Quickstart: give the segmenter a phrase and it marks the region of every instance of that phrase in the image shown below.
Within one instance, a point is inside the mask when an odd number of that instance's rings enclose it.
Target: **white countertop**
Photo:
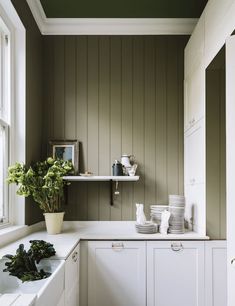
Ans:
[[[34,303],[36,299],[36,294],[5,294],[1,295],[0,293],[0,305],[9,306],[30,306],[34,305]]]
[[[8,254],[15,254],[17,248],[18,248],[19,244],[24,244],[26,250],[27,249],[31,246],[30,245],[29,241],[32,240],[43,240],[49,242],[53,244],[56,251],[56,255],[50,258],[53,259],[63,259],[67,258],[73,249],[79,241],[79,238],[78,233],[73,230],[68,230],[63,231],[63,233],[56,235],[48,235],[46,231],[47,230],[43,230],[30,234],[16,241],[5,246],[0,249],[0,258],[5,255]]]
[[[64,222],[63,232],[74,230],[79,236],[80,240],[206,240],[210,238],[197,233],[188,231],[183,234],[171,234],[163,235],[159,233],[153,234],[140,234],[136,232],[135,227],[135,221],[72,221],[68,222]]]
[[[188,231],[184,234],[179,234],[177,235],[173,234],[163,235],[159,233],[153,234],[140,234],[135,231],[135,221],[65,221],[63,224],[63,229],[61,234],[53,235],[48,235],[45,229],[40,230],[30,234],[20,239],[15,242],[11,243],[0,249],[0,258],[6,254],[14,254],[20,243],[24,244],[26,249],[28,249],[30,245],[29,240],[44,240],[53,244],[56,251],[56,255],[50,259],[63,259],[67,258],[73,249],[80,240],[207,240],[210,238],[197,233]]]

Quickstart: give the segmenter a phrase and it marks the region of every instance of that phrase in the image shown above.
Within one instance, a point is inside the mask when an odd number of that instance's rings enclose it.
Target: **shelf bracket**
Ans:
[[[114,205],[113,190],[113,181],[111,178],[110,183],[110,205],[113,206]]]

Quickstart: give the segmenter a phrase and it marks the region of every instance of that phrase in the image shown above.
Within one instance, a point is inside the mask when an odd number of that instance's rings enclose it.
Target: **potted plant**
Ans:
[[[61,209],[61,202],[64,192],[64,186],[70,183],[62,179],[63,177],[74,172],[72,162],[56,159],[49,157],[45,161],[37,162],[28,167],[24,164],[18,163],[18,162],[8,168],[8,176],[7,181],[9,184],[14,183],[19,186],[17,194],[27,197],[32,196],[34,200],[44,212],[44,215],[48,234],[56,234],[61,232],[64,213]]]

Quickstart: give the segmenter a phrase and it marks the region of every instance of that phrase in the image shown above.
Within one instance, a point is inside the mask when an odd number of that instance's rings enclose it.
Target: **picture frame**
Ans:
[[[49,143],[49,148],[48,152],[51,157],[56,158],[62,159],[66,161],[66,160],[70,160],[72,163],[74,167],[75,172],[75,176],[79,171],[79,144],[78,140],[50,140]]]

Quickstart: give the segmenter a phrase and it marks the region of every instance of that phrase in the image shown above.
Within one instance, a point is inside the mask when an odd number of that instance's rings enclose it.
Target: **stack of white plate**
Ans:
[[[137,223],[135,224],[136,230],[138,233],[147,234],[153,234],[157,232],[158,228],[159,227],[155,224],[151,222],[147,222],[143,225]]]
[[[150,214],[152,222],[153,222],[159,225],[161,224],[161,215],[164,210],[168,210],[169,205],[151,205],[150,207],[151,211]]]
[[[169,232],[175,234],[182,234],[185,232],[184,225],[185,202],[185,200],[184,196],[176,195],[169,195],[169,211],[171,214],[169,222]]]
[[[183,207],[184,209],[185,205],[185,197],[180,195],[169,195],[169,206],[179,207]]]

